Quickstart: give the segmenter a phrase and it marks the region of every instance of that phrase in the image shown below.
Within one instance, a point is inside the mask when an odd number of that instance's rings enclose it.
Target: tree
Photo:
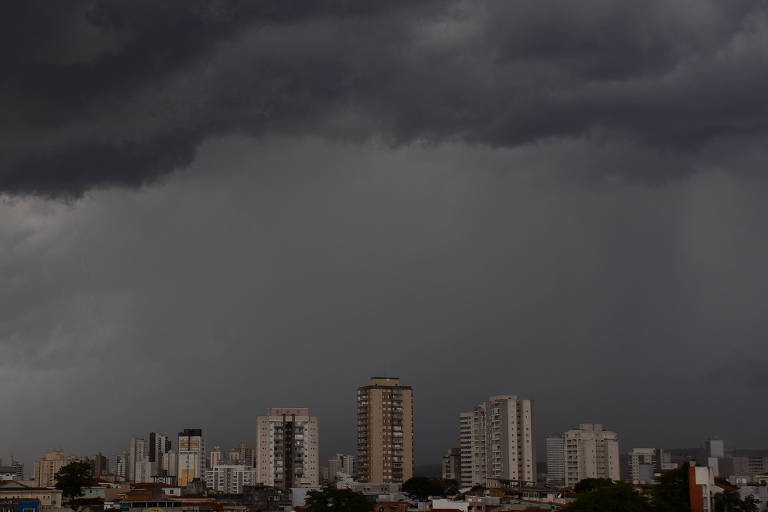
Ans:
[[[450,496],[458,494],[459,490],[459,485],[457,480],[453,479],[442,479],[441,483],[443,490],[443,494]]]
[[[339,489],[332,487],[326,487],[321,490],[308,492],[305,502],[306,509],[310,512],[370,512],[372,509],[372,505],[362,493],[356,492],[349,489]]]
[[[468,494],[478,496],[480,496],[484,495],[486,488],[485,486],[479,484],[472,486]]]
[[[574,487],[574,490],[577,494],[585,492],[589,492],[597,489],[605,487],[609,487],[613,485],[613,481],[609,478],[588,478],[580,480]]]
[[[56,488],[62,490],[63,498],[73,498],[82,495],[82,487],[89,484],[91,480],[91,465],[86,462],[75,461],[61,467],[55,476]]]
[[[665,472],[661,476],[657,485],[653,487],[652,496],[652,501],[655,512],[690,512],[689,481],[688,464],[683,464],[679,468]]]
[[[401,491],[413,499],[425,500],[431,496],[439,496],[445,494],[445,487],[442,480],[419,476],[414,476],[402,484]]]
[[[623,482],[611,482],[607,485],[600,485],[578,495],[575,501],[563,508],[563,512],[652,512],[653,510],[648,499],[635,491],[630,484]]]
[[[715,512],[758,512],[759,508],[757,500],[751,495],[742,500],[738,491],[728,491],[722,493],[716,494],[714,498],[714,504]]]

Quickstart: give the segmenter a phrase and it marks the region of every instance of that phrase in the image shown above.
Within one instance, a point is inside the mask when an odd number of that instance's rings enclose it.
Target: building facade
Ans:
[[[178,434],[178,462],[177,467],[178,485],[185,486],[196,479],[205,479],[204,469],[206,465],[205,444],[201,429],[186,429]]]
[[[129,465],[128,469],[129,479],[132,482],[143,482],[148,481],[146,478],[144,463],[149,461],[148,454],[148,446],[146,441],[144,438],[132,437],[129,444]]]
[[[587,478],[609,478],[613,480],[620,480],[620,465],[618,435],[614,432],[604,430],[601,424],[581,424],[578,429],[569,430],[563,435],[565,448],[565,484],[572,487],[581,480]]]
[[[336,454],[328,462],[328,478],[330,481],[335,482],[339,473],[349,476],[354,475],[355,468],[354,467],[354,455]]]
[[[472,458],[473,446],[472,442],[473,434],[473,420],[474,414],[471,412],[460,413],[459,422],[459,427],[460,437],[459,441],[460,455],[460,477],[457,479],[462,487],[471,487],[473,480],[473,467]]]
[[[502,481],[509,481],[520,484],[536,483],[536,471],[534,425],[534,402],[530,400],[522,400],[513,395],[497,395],[480,404],[471,412],[461,413],[459,418],[462,479],[462,485],[480,485],[491,487]],[[466,467],[471,467],[471,478],[467,478],[464,472]]]
[[[548,485],[559,487],[565,485],[565,442],[562,435],[549,435],[546,439],[546,461],[547,473],[546,480]]]
[[[225,464],[224,457],[224,452],[219,446],[215,446],[211,451],[209,455],[208,462],[208,467],[213,468],[221,464]]]
[[[358,474],[360,482],[381,483],[402,483],[413,476],[414,462],[413,395],[412,387],[401,385],[398,378],[388,377],[373,377],[369,385],[360,387],[357,392],[357,444]]]
[[[635,448],[627,454],[627,481],[634,484],[652,484],[656,482],[656,474],[661,472],[661,457],[658,449],[652,448]]]
[[[47,487],[51,487],[55,485],[55,474],[65,465],[76,460],[74,457],[65,457],[63,450],[54,450],[46,453],[42,459],[35,462],[34,467],[34,478],[37,486],[42,488]]]
[[[152,465],[152,476],[167,476],[169,462],[168,457],[172,447],[171,439],[167,436],[158,432],[150,432],[149,436],[148,457],[149,461]]]
[[[461,476],[461,449],[458,447],[452,447],[447,450],[442,459],[442,478],[459,481]]]
[[[243,491],[243,486],[254,486],[257,482],[256,469],[245,465],[239,465],[219,464],[206,471],[206,484],[207,488],[219,492],[234,494],[241,494]]]
[[[266,416],[258,417],[257,448],[258,452],[257,469],[257,481],[262,484],[287,489],[295,487],[314,487],[319,485],[319,434],[317,417],[310,416],[308,408],[269,408]]]

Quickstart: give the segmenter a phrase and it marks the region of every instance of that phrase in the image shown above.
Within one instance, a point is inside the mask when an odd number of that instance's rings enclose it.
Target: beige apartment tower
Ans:
[[[359,481],[377,483],[402,483],[413,476],[414,467],[413,392],[411,386],[401,386],[398,378],[390,377],[373,377],[370,384],[359,388],[357,392],[358,471]]]
[[[319,434],[317,417],[310,415],[308,408],[269,408],[266,416],[259,416],[257,438],[257,463],[256,482],[266,485],[286,489],[297,487],[317,487],[319,483]]]
[[[521,399],[514,395],[495,395],[475,407],[472,411],[461,413],[459,417],[460,437],[460,478],[457,478],[462,486],[482,485],[488,487],[495,487],[508,484],[519,485],[534,484],[536,480],[536,462],[534,430],[534,401]]]
[[[602,424],[582,424],[576,429],[571,429],[563,434],[565,452],[564,456],[565,466],[565,486],[573,486],[581,480],[587,478],[608,478],[615,481],[620,479],[620,468],[618,436],[616,432],[604,430]]]
[[[36,461],[34,465],[34,478],[38,487],[51,487],[55,485],[55,474],[65,465],[76,460],[76,457],[65,457],[63,450],[54,450],[46,453],[43,459]]]

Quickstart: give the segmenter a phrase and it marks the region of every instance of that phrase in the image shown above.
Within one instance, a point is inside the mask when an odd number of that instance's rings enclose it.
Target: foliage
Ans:
[[[652,512],[653,510],[648,499],[636,492],[630,484],[623,482],[612,482],[608,481],[608,485],[604,482],[588,491],[583,492],[577,496],[576,500],[564,508],[563,512]],[[596,481],[605,479],[592,479]]]
[[[477,496],[481,496],[485,494],[486,487],[478,484],[473,486],[468,493],[468,494]]]
[[[431,478],[420,476],[414,476],[402,484],[401,491],[413,499],[425,500],[432,496],[452,495],[458,493],[458,483],[454,480],[446,480],[435,478]]]
[[[606,478],[587,478],[580,481],[574,486],[574,490],[577,494],[592,491],[601,488],[606,487],[610,487],[613,483],[612,479]]]
[[[653,507],[656,512],[690,512],[688,465],[682,464],[679,468],[665,472],[661,476],[658,484],[654,486],[652,496]]]
[[[459,484],[457,480],[453,479],[442,479],[441,482],[443,489],[443,494],[449,496],[458,494],[459,490]]]
[[[371,504],[363,494],[349,489],[339,489],[332,487],[326,487],[321,490],[308,492],[305,505],[308,512],[370,512],[372,508]]]
[[[759,508],[757,500],[751,495],[742,500],[738,491],[730,491],[716,494],[714,498],[714,506],[715,512],[758,512]]]
[[[74,461],[62,467],[55,475],[56,488],[62,490],[63,498],[73,498],[82,495],[82,487],[89,484],[91,480],[91,465],[87,462]]]

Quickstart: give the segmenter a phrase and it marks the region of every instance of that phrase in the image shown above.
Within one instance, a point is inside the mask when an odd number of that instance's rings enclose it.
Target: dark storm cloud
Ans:
[[[622,3],[597,0],[573,3],[534,0],[519,2],[312,2],[21,2],[5,6],[0,29],[5,67],[0,84],[0,106],[3,110],[0,173],[0,190],[12,194],[76,195],[94,186],[139,185],[192,162],[197,146],[209,136],[227,134],[317,134],[349,141],[376,137],[393,144],[456,141],[507,148],[560,138],[577,138],[600,152],[606,141],[633,146],[643,161],[662,161],[653,167],[598,161],[591,172],[621,174],[652,182],[693,171],[705,165],[736,167],[722,155],[758,151],[766,142],[768,104],[763,97],[768,79],[768,10],[763,2],[743,0]]]

